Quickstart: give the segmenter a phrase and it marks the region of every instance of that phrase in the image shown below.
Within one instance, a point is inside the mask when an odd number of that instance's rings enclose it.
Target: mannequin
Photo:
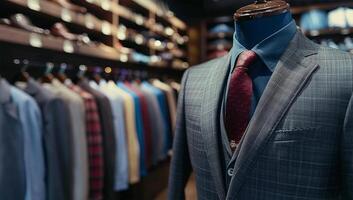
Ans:
[[[235,25],[235,37],[242,45],[248,49],[250,49],[271,35],[287,25],[293,20],[292,16],[291,16],[289,4],[284,1],[280,0],[258,0],[251,4],[243,7],[239,9],[234,13]]]
[[[254,46],[259,43],[266,38],[287,25],[293,20],[291,13],[288,11],[281,14],[246,20],[240,20],[235,22],[235,34],[234,36],[245,48],[250,49]],[[253,31],[255,30],[262,30],[260,31]]]

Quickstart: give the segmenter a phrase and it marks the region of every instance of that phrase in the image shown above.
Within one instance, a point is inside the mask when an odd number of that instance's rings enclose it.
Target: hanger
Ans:
[[[133,72],[134,81],[136,82],[140,82],[142,78],[142,72],[138,70]]]
[[[112,72],[112,80],[113,82],[117,82],[120,81],[121,76],[120,73],[120,69],[115,68]]]
[[[53,68],[54,68],[54,64],[50,62],[47,62],[46,65],[46,69],[42,78],[41,77],[41,82],[44,83],[51,83],[53,81],[54,77],[51,72],[52,72]]]
[[[117,81],[122,82],[123,82],[128,80],[128,70],[124,69],[121,69],[120,72],[119,80]]]
[[[30,80],[30,75],[26,72],[29,66],[29,61],[25,59],[23,61],[22,60],[23,64],[21,68],[19,73],[15,75],[15,76],[12,81],[12,83],[19,82],[28,82],[29,78]],[[19,65],[22,62],[19,59],[14,59],[14,64]]]
[[[77,84],[79,82],[84,80],[85,75],[87,71],[87,67],[84,65],[80,65],[78,68],[78,70],[76,74],[75,74],[71,80],[74,81],[72,82]]]
[[[94,80],[98,85],[102,79],[101,75],[102,71],[103,70],[99,67],[95,67],[93,70],[93,73],[91,79]]]
[[[129,69],[127,72],[127,80],[125,81],[129,82],[133,81],[135,79],[135,75],[133,70]]]
[[[57,74],[56,73],[56,77],[60,82],[64,83],[67,78],[67,75],[65,73],[68,66],[66,63],[62,63],[60,66],[60,68]]]
[[[266,16],[271,16],[281,14],[290,11],[290,9],[289,4],[284,1],[280,0],[258,0],[251,4],[243,7],[237,10],[234,15],[234,20],[238,21],[243,20],[247,20],[256,18],[260,18]]]

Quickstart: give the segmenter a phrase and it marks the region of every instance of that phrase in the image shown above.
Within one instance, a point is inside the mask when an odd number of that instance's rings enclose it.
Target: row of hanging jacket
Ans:
[[[161,161],[166,159],[172,146],[172,133],[175,128],[176,112],[176,99],[180,87],[179,83],[173,81],[163,82],[158,79],[142,80],[106,80],[102,78],[91,80],[83,76],[73,81],[62,74],[56,77],[47,75],[37,81],[26,73],[21,78],[11,84],[4,78],[0,78],[0,179],[0,192],[2,200],[72,200],[97,200],[114,199],[114,193],[128,189],[130,185],[139,182],[141,178],[147,175],[149,170]]]

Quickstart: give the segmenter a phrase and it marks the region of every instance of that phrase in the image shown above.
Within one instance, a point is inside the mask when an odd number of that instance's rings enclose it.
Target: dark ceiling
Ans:
[[[162,0],[168,5],[170,9],[176,13],[176,15],[184,20],[191,21],[197,21],[201,19],[209,18],[217,16],[232,16],[236,9],[242,6],[254,2],[251,0]]]
[[[178,17],[189,23],[197,22],[202,19],[205,19],[220,16],[233,16],[234,12],[239,8],[243,6],[254,2],[256,0],[154,0],[157,1],[161,1],[167,4],[170,10],[176,13]],[[284,0],[293,5],[309,5],[315,2],[320,2],[320,0]],[[331,1],[335,2],[336,0],[324,0],[327,1]]]

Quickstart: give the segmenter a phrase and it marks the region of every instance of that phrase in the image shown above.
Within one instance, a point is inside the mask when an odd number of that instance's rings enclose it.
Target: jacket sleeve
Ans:
[[[185,187],[191,172],[191,165],[189,156],[189,152],[187,142],[187,138],[186,131],[184,103],[185,98],[186,82],[188,74],[187,70],[183,76],[181,89],[178,100],[177,117],[175,136],[173,146],[173,153],[170,170],[168,190],[168,200],[181,200],[185,199],[185,195],[184,190]]]
[[[341,171],[343,183],[342,182],[343,190],[343,199],[347,199],[353,200],[353,94],[348,105],[344,122],[343,132],[341,140],[341,165],[342,169]]]

